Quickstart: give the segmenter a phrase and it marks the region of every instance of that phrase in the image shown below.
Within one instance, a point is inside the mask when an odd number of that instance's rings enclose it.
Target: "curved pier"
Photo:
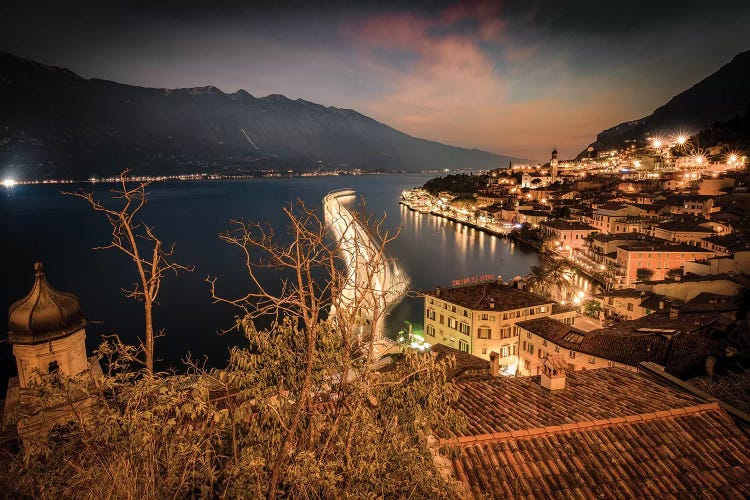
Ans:
[[[386,310],[400,301],[407,289],[409,281],[408,277],[395,260],[388,258],[383,252],[382,246],[354,214],[342,202],[354,200],[356,192],[350,188],[331,192],[324,199],[324,210],[325,222],[334,235],[346,265],[345,278],[339,298],[334,301],[333,311],[341,309],[353,315],[353,319],[360,328],[360,333],[369,333],[376,342],[383,339],[383,326]]]

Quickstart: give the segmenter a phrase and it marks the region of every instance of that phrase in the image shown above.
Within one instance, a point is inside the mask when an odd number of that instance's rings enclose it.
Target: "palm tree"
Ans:
[[[536,293],[546,296],[552,296],[557,292],[562,293],[571,286],[565,275],[565,264],[563,260],[557,260],[547,257],[543,257],[539,265],[530,266],[530,271],[525,280],[530,289]]]

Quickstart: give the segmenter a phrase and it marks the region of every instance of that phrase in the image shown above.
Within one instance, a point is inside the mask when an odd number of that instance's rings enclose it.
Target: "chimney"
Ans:
[[[435,292],[436,297],[440,297],[441,293],[441,291],[440,287],[436,287]]]
[[[566,367],[564,362],[558,358],[545,357],[541,372],[540,385],[550,391],[556,391],[565,389],[566,377],[565,373]]]
[[[669,314],[669,319],[672,320],[678,319],[680,316],[680,306],[673,304],[670,305]]]
[[[499,375],[499,353],[491,350],[490,355],[489,374],[494,377]]]
[[[664,300],[660,300],[659,303],[659,310],[663,310],[665,306],[665,302]]]
[[[493,310],[495,309],[495,300],[494,298],[490,298],[489,303],[489,307],[492,311]]]

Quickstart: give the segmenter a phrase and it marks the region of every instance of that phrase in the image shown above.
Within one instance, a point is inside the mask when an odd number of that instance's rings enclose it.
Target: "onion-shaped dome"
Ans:
[[[28,295],[13,304],[9,309],[9,342],[15,344],[34,344],[66,336],[79,330],[86,325],[86,320],[81,310],[78,298],[74,294],[57,291],[49,285],[43,271],[43,266],[41,262],[37,262],[34,266],[36,277],[34,285]]]

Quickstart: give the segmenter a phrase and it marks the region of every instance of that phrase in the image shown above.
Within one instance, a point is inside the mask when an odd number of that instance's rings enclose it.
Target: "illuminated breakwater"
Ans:
[[[383,338],[384,317],[388,309],[400,301],[407,290],[409,282],[408,276],[395,260],[388,258],[376,236],[370,233],[357,214],[351,211],[344,203],[352,201],[357,193],[350,188],[331,192],[324,199],[324,207],[325,221],[335,237],[346,266],[344,283],[338,298],[334,300],[334,311],[338,309],[352,314],[363,335],[369,332],[376,341]]]

